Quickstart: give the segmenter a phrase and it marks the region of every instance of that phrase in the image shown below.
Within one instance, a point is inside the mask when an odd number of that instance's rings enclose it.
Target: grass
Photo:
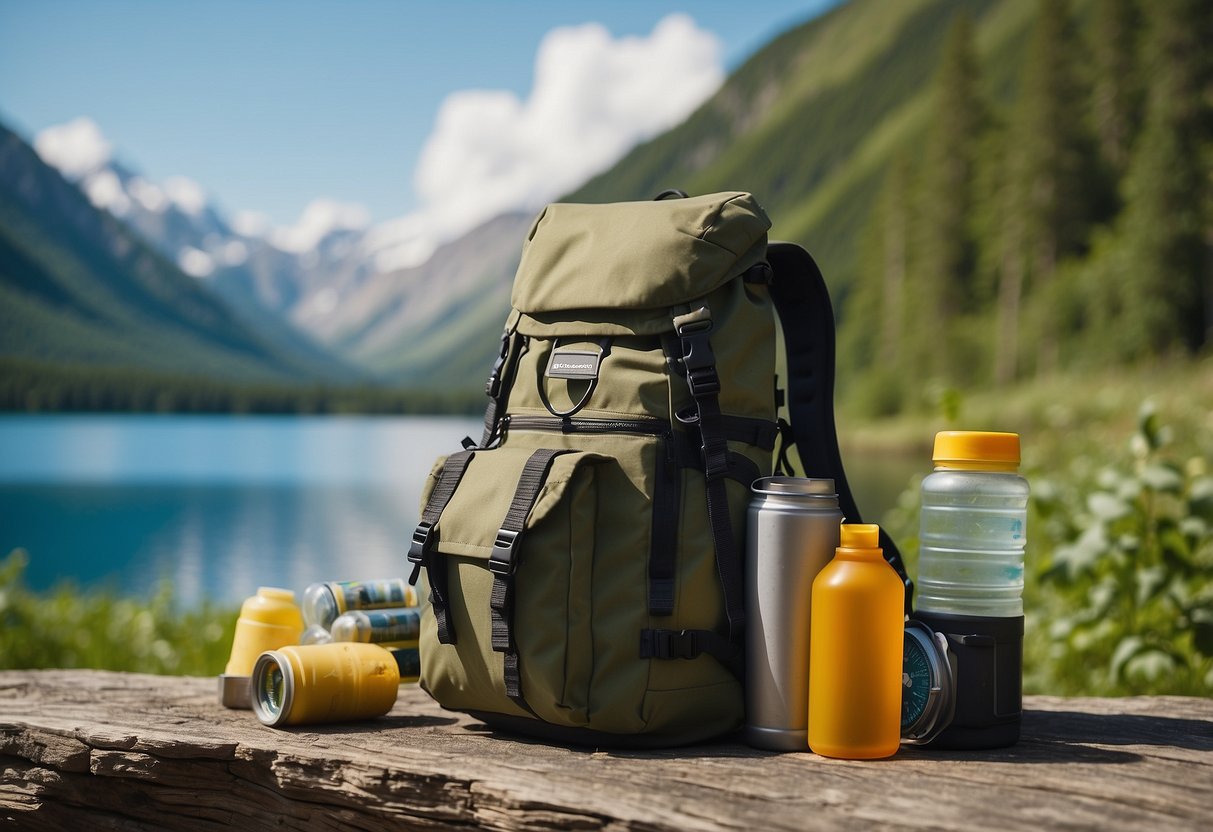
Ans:
[[[90,668],[162,674],[218,675],[227,663],[238,611],[206,602],[191,610],[178,609],[171,586],[165,584],[150,598],[126,598],[109,591],[85,592],[66,582],[43,594],[26,588],[22,575],[29,559],[23,550],[14,550],[0,564],[0,669],[27,668]]]

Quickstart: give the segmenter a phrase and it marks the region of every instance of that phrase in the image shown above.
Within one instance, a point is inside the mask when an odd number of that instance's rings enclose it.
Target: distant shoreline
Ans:
[[[483,412],[486,401],[483,392],[464,389],[446,390],[401,388],[362,383],[345,385],[331,381],[228,380],[123,367],[68,365],[14,358],[0,358],[0,413],[125,413],[326,415],[341,414],[475,415]]]

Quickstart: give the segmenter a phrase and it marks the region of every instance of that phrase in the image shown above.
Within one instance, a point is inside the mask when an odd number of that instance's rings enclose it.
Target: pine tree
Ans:
[[[1147,47],[1149,79],[1146,123],[1131,160],[1125,184],[1126,205],[1121,226],[1127,257],[1120,278],[1125,323],[1122,334],[1126,350],[1132,356],[1156,353],[1178,346],[1194,351],[1209,341],[1213,319],[1209,248],[1211,176],[1210,167],[1213,138],[1213,51],[1213,7],[1205,0],[1168,0],[1152,5]]]
[[[1042,0],[1029,44],[1023,79],[1012,117],[1007,164],[1009,181],[1008,217],[1000,247],[1007,271],[1000,274],[1000,309],[1007,327],[1021,328],[1020,302],[1025,291],[1031,295],[1036,312],[1037,372],[1048,373],[1057,365],[1059,335],[1050,307],[1055,289],[1053,282],[1061,258],[1082,252],[1087,242],[1093,213],[1093,195],[1100,190],[1094,139],[1083,116],[1088,97],[1079,77],[1080,43],[1073,28],[1067,1]]]
[[[932,117],[926,140],[918,216],[919,280],[915,288],[924,297],[923,312],[933,347],[924,357],[931,372],[947,377],[954,376],[956,368],[948,335],[958,316],[972,308],[975,302],[974,279],[976,263],[976,246],[973,218],[976,197],[975,186],[978,151],[987,116],[979,88],[979,77],[972,22],[964,11],[956,17],[943,46],[940,65],[934,80]]]
[[[860,242],[860,265],[854,294],[848,298],[839,339],[840,380],[857,380],[858,384],[846,394],[859,411],[870,415],[889,415],[903,409],[908,385],[916,380],[921,366],[910,321],[916,317],[909,288],[912,202],[911,197],[910,166],[904,155],[898,155],[889,166]]]
[[[1097,0],[1094,10],[1091,34],[1091,52],[1094,75],[1092,111],[1102,157],[1117,178],[1124,176],[1132,143],[1140,127],[1142,95],[1137,63],[1141,16],[1134,0]]]

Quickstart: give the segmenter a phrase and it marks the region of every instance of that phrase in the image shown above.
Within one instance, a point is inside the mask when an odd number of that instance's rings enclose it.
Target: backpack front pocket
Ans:
[[[597,468],[610,457],[562,449],[501,448],[448,457],[445,468],[460,464],[442,495],[445,470],[435,472],[435,485],[428,499],[432,505],[435,493],[445,502],[436,521],[425,531],[424,560],[429,572],[433,603],[423,618],[421,631],[422,685],[444,707],[541,718],[562,725],[584,725],[588,720],[588,694],[593,665],[591,583],[598,507]]]

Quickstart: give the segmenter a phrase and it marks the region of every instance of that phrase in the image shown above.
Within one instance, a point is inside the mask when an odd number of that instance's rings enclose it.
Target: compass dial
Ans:
[[[904,636],[903,670],[902,677],[902,705],[901,726],[903,734],[909,729],[914,727],[922,717],[928,705],[932,686],[931,669],[923,644],[908,632]]]
[[[901,736],[904,743],[926,744],[938,736],[952,720],[954,705],[954,685],[952,669],[949,661],[946,637],[933,631],[922,622],[911,619],[905,626],[903,651]]]

